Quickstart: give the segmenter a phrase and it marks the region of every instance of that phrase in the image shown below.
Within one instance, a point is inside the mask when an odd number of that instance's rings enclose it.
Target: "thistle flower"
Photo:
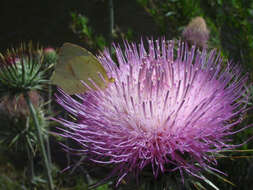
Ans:
[[[39,90],[42,89],[44,84],[47,84],[47,73],[50,69],[50,65],[43,64],[43,54],[41,48],[33,48],[31,44],[26,45],[21,43],[20,49],[16,49],[8,50],[5,55],[0,54],[0,97],[4,97],[5,95],[18,98],[19,96],[24,99],[33,119],[33,124],[34,124],[37,137],[35,144],[40,146],[43,158],[44,164],[46,168],[48,181],[48,186],[50,190],[53,190],[54,188],[53,182],[51,174],[50,165],[48,158],[50,157],[49,152],[46,152],[44,141],[43,127],[39,120],[43,117],[40,117],[39,110],[35,110],[31,97],[28,92]],[[22,126],[27,126],[24,130],[20,131],[18,130],[19,133],[14,137],[15,142],[18,138],[22,137],[27,143],[25,146],[33,149],[31,143],[33,140],[30,129],[28,132],[29,123]],[[28,152],[30,160],[32,163],[32,156]],[[5,133],[8,139],[10,133]],[[10,131],[7,127],[7,132]],[[28,122],[29,117],[27,117]]]
[[[205,20],[201,17],[196,17],[195,19],[194,17],[184,30],[182,34],[183,39],[187,41],[190,45],[194,44],[198,46],[199,47],[204,48],[207,46],[207,42],[209,38],[209,31],[206,25],[206,24]]]
[[[47,65],[54,64],[58,61],[57,60],[58,56],[55,49],[51,47],[47,47],[46,49],[45,47],[43,51],[44,55],[44,62],[48,63],[47,64]]]
[[[45,74],[47,70],[46,68],[41,69],[43,65],[43,57],[41,51],[41,49],[37,48],[33,48],[31,44],[28,45],[22,44],[20,48],[9,50],[4,55],[0,53],[0,94],[18,94],[32,90],[38,90],[42,88],[42,84],[46,82]]]
[[[210,52],[197,50],[193,45],[191,49],[179,41],[178,45],[173,41],[158,40],[154,42],[149,40],[148,51],[144,47],[143,42],[136,44],[125,43],[125,51],[115,44],[116,57],[119,68],[107,50],[98,58],[107,71],[108,76],[114,78],[115,82],[111,84],[104,90],[99,89],[95,90],[90,89],[87,93],[78,95],[74,98],[60,90],[56,97],[57,102],[78,120],[75,122],[62,119],[57,120],[67,128],[62,130],[61,136],[75,140],[82,146],[82,150],[75,150],[85,155],[94,163],[114,165],[113,174],[118,175],[118,182],[131,172],[137,175],[145,168],[151,166],[154,176],[167,172],[178,171],[183,177],[183,171],[196,177],[203,168],[213,169],[211,165],[216,164],[215,153],[223,150],[235,148],[230,143],[232,134],[237,133],[234,129],[241,120],[240,114],[246,110],[243,103],[246,99],[243,95],[246,77],[242,75],[239,68],[230,62],[224,63],[214,49]],[[90,87],[84,83],[87,88]]]

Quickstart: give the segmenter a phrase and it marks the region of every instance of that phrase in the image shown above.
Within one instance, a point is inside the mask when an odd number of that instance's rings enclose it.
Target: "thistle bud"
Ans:
[[[186,41],[187,41],[188,44],[193,45],[193,44],[201,48],[205,48],[207,46],[207,42],[209,38],[209,31],[206,25],[206,24],[205,20],[201,17],[194,17],[184,30],[182,34],[183,39]]]
[[[47,78],[48,69],[49,65],[43,65],[43,57],[39,52],[42,50],[39,48],[34,48],[31,44],[25,45],[27,44],[21,44],[20,48],[17,48],[9,50],[4,54],[0,54],[0,96],[3,96],[7,94],[11,94],[13,95],[18,94],[29,91],[42,89],[44,84],[48,83]]]
[[[57,60],[57,54],[54,48],[48,47],[46,49],[45,47],[43,51],[44,53],[44,61],[49,64],[55,63]]]

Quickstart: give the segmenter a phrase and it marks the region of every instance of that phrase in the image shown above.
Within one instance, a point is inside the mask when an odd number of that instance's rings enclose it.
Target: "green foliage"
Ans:
[[[2,174],[0,174],[0,189],[7,190],[28,190],[25,186],[21,185],[17,182],[13,180],[12,180],[8,177]]]
[[[205,18],[211,34],[210,43],[210,47],[217,48],[222,50],[222,54],[237,62],[238,61],[244,65],[250,71],[253,67],[253,42],[252,44],[253,36],[253,26],[252,22],[253,10],[253,3],[249,1],[234,0],[230,1],[220,0],[206,0],[208,1],[194,0],[190,1],[186,0],[163,0],[159,1],[153,0],[136,0],[153,18],[163,34],[168,32],[175,37],[179,36],[184,26],[193,18],[197,16],[201,16]]]
[[[97,35],[94,31],[94,29],[90,26],[89,25],[89,20],[85,15],[79,14],[73,12],[71,13],[72,21],[71,26],[70,26],[73,32],[76,34],[90,46],[94,49],[98,48],[101,49],[102,49],[107,45],[106,42],[105,38],[101,35]]]
[[[106,45],[106,41],[105,38],[101,35],[97,36],[96,35],[94,40],[97,47],[102,50],[102,48],[103,50]]]
[[[83,41],[84,41],[87,46],[89,46],[89,49],[97,50],[98,49],[103,50],[105,47],[111,45],[108,43],[113,43],[108,39],[106,39],[105,34],[98,34],[95,30],[95,29],[90,26],[89,18],[84,15],[72,12],[71,15],[72,21],[70,27],[75,34]],[[124,32],[117,26],[113,29],[111,38],[114,38],[114,40],[121,39],[126,39],[131,42],[134,38],[134,30],[128,27],[126,31]]]
[[[134,38],[134,31],[130,28],[129,27],[125,35],[126,36],[124,37],[130,41],[132,41]]]
[[[157,25],[160,29],[162,34],[165,34],[170,33],[170,35],[175,36],[179,36],[183,28],[183,26],[187,25],[191,18],[198,16],[203,16],[203,11],[200,7],[199,0],[187,1],[189,0],[163,0],[159,1],[153,0],[137,0],[137,1],[153,18]]]
[[[252,16],[249,14],[252,12],[253,4],[248,1],[242,1],[238,0],[228,1],[217,0],[215,1],[208,1],[204,6],[205,11],[206,9],[206,14],[211,18],[219,30],[221,45],[222,43],[222,49],[226,55],[233,59],[234,61],[238,61],[242,63],[247,68],[252,69],[253,53],[253,46],[250,40],[252,39],[253,35],[252,31],[253,27],[251,20]]]
[[[80,14],[77,14],[73,12],[72,11],[71,15],[73,22],[71,26],[72,29],[74,33],[75,33],[82,35],[86,35],[90,40],[92,37],[92,30],[88,25],[89,19],[87,17]]]

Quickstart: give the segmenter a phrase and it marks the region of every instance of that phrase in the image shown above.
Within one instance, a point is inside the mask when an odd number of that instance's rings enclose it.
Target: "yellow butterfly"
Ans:
[[[77,45],[69,43],[64,43],[60,50],[59,57],[59,61],[56,65],[54,74],[51,78],[52,83],[62,88],[66,93],[71,95],[78,93],[83,93],[88,90],[80,81],[83,81],[92,88],[96,89],[89,80],[90,78],[94,81],[96,85],[103,89],[110,83],[114,81],[114,79],[108,77],[104,68],[94,55],[87,50]],[[106,81],[104,82],[98,74],[100,73]]]

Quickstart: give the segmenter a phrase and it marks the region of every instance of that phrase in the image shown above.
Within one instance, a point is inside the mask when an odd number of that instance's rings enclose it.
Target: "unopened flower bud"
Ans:
[[[197,17],[191,20],[191,21],[184,30],[182,34],[183,39],[186,41],[187,41],[188,44],[193,45],[193,44],[199,47],[204,48],[206,47],[209,36],[209,31],[206,25],[206,24],[205,20],[201,17]]]

